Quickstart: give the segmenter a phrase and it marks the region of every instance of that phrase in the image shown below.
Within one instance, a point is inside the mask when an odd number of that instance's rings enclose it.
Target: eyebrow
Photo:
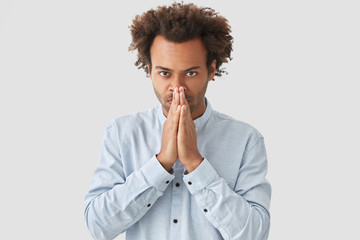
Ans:
[[[193,70],[198,69],[201,67],[199,66],[195,66],[191,67],[187,69],[183,70],[183,72],[187,72]],[[156,66],[155,69],[158,69],[168,71],[174,71],[170,69],[165,67],[160,66]]]

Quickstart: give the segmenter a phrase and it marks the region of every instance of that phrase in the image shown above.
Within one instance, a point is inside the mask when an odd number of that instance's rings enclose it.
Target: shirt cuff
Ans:
[[[173,175],[166,171],[157,159],[155,155],[142,167],[141,171],[147,183],[154,187],[158,190],[164,192],[169,185],[169,183],[176,177]]]
[[[210,163],[205,157],[202,162],[195,170],[188,174],[184,175],[183,180],[184,182],[191,194],[193,194],[202,189],[203,189],[209,185],[213,182],[220,178],[215,170]]]

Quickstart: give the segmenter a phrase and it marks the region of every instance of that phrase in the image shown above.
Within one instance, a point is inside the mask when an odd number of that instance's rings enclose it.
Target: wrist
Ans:
[[[166,171],[170,172],[171,169],[173,164],[170,163],[166,161],[165,160],[161,154],[159,153],[160,154],[156,154],[156,157],[159,162]]]
[[[190,159],[185,162],[187,163],[183,164],[187,171],[189,173],[195,170],[202,162],[204,158],[200,155],[199,156],[195,158],[190,160]]]

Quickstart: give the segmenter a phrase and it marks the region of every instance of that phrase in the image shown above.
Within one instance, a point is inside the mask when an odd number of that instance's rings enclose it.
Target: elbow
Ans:
[[[91,203],[85,208],[84,215],[87,227],[91,235],[94,239],[101,240],[113,239],[114,238],[119,234],[122,232],[116,234],[109,231],[109,227],[110,227],[106,220],[99,216],[95,210],[94,209]]]
[[[260,235],[263,236],[259,239],[268,239],[269,234],[270,230],[270,218],[265,219],[267,220],[263,220],[263,226],[262,226],[263,228]]]
[[[269,212],[261,207],[255,207],[257,213],[258,213],[259,224],[258,228],[259,227],[257,232],[258,238],[255,239],[263,240],[268,239],[268,237],[270,230],[270,216]]]
[[[95,215],[92,210],[90,204],[86,207],[84,214],[85,219],[87,227],[91,235],[94,239],[107,239],[104,237],[105,235],[102,231],[103,227],[98,223],[100,222],[96,219]]]
[[[270,217],[269,212],[259,205],[252,205],[250,209],[249,216],[248,214],[247,220],[240,233],[240,236],[238,236],[234,239],[241,239],[243,238],[255,240],[265,240],[268,238],[270,227]]]

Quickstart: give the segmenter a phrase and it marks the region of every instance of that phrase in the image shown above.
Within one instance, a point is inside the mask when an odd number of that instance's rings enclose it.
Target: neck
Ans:
[[[193,109],[191,109],[191,116],[193,120],[194,120],[202,116],[204,113],[206,109],[205,100],[205,98],[203,98],[201,102],[196,106],[192,106],[195,108]]]

